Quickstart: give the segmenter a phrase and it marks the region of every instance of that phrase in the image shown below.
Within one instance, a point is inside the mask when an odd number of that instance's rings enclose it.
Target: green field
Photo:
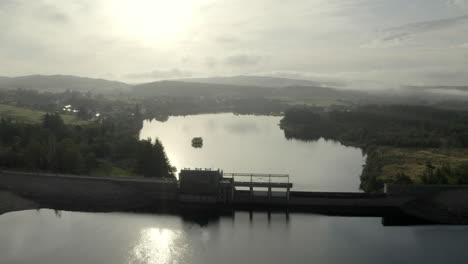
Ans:
[[[0,117],[8,117],[12,118],[21,122],[30,123],[38,123],[42,121],[42,117],[47,113],[39,110],[34,110],[25,108],[12,106],[8,105],[0,104]],[[89,122],[80,120],[74,116],[70,115],[60,115],[66,124],[75,125],[83,125],[90,124]]]
[[[382,164],[383,162],[382,172],[379,178],[385,181],[393,177],[399,173],[404,173],[410,177],[415,183],[421,183],[421,176],[426,169],[428,162],[435,167],[441,167],[445,164],[449,164],[450,166],[455,167],[467,162],[468,162],[468,149],[464,148],[454,148],[446,149],[442,148],[438,149],[432,148],[405,148],[383,147],[380,150],[382,154]]]

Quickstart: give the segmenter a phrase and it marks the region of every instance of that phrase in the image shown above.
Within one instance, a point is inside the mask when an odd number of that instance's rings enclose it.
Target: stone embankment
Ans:
[[[177,202],[177,181],[170,179],[122,178],[108,178],[54,174],[40,174],[8,171],[2,171],[0,175],[0,184],[3,188],[0,206],[1,212],[13,211],[15,207],[19,210],[31,208],[47,208],[60,210],[109,212],[114,211],[156,211],[171,208],[170,204]],[[30,203],[22,203],[27,201],[33,201]]]

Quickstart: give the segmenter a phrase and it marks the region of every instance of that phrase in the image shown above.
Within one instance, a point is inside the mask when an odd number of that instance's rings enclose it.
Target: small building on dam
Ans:
[[[179,174],[179,200],[182,202],[186,202],[209,203],[228,202],[232,201],[234,194],[233,178],[223,178],[223,170],[201,169],[183,169]]]
[[[264,197],[267,200],[271,200],[273,196],[272,188],[285,190],[284,197],[289,201],[289,194],[293,184],[289,182],[289,175],[267,174],[241,173],[225,173],[221,170],[203,169],[184,169],[179,172],[179,201],[185,203],[224,203],[228,204],[240,199],[252,200]],[[261,191],[254,192],[254,188],[265,189]],[[283,182],[277,180],[282,178]]]

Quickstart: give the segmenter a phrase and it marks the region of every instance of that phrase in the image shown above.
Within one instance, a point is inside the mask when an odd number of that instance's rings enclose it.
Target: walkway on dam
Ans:
[[[392,185],[387,187],[385,193],[376,194],[333,192],[301,192],[291,191],[288,201],[285,191],[272,191],[270,198],[265,188],[259,188],[251,193],[250,190],[234,190],[235,199],[227,202],[214,199],[195,206],[199,208],[215,208],[223,210],[285,210],[289,212],[307,212],[331,215],[350,216],[371,216],[376,217],[392,215],[397,212],[433,222],[456,224],[468,224],[468,185],[434,185]],[[98,212],[117,211],[147,212],[156,211],[178,211],[182,206],[178,184],[176,180],[137,178],[95,177],[58,174],[9,171],[0,171],[0,185],[12,193],[17,194],[38,204],[38,208],[53,208],[63,210],[73,210]]]
[[[141,177],[133,176],[121,177],[103,176],[101,177],[97,176],[77,175],[56,173],[34,172],[28,172],[5,170],[0,170],[0,174],[6,174],[28,176],[49,177],[77,179],[90,180],[110,181],[121,182],[133,182],[146,183],[144,182],[153,183],[176,183],[177,181],[176,179],[168,178],[159,178],[153,177],[155,178]]]

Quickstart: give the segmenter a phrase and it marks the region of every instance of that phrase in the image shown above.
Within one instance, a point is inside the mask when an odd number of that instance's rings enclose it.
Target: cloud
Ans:
[[[216,37],[215,40],[217,43],[224,44],[231,44],[239,42],[239,40],[237,38],[229,36],[218,36],[220,37]]]
[[[213,68],[217,66],[217,61],[214,57],[208,56],[206,57],[205,58],[205,62],[204,60],[205,66],[207,66],[209,68]]]
[[[15,20],[22,17],[26,17],[32,20],[37,20],[38,22],[63,23],[67,23],[71,18],[65,10],[67,9],[61,9],[66,7],[69,9],[73,6],[67,5],[61,6],[50,4],[46,1],[42,0],[37,0],[33,2],[22,0],[13,1],[11,0],[2,0],[0,3],[0,13],[4,19],[1,20]],[[76,11],[74,10],[66,10],[69,11]],[[22,23],[27,22],[23,20]],[[79,4],[79,1],[75,2]]]
[[[256,56],[241,54],[243,55],[235,55],[226,57],[224,61],[227,65],[240,67],[245,66],[250,66],[258,64],[261,60],[261,58],[260,56]]]
[[[462,82],[466,80],[465,76],[468,36],[464,34],[468,21],[465,7],[468,0],[412,0],[410,5],[407,0],[306,0],[284,1],[258,0],[253,1],[237,0],[222,1],[204,0],[190,0],[188,5],[178,6],[177,3],[187,1],[141,0],[130,1],[124,0],[0,0],[0,75],[52,74],[56,73],[104,78],[110,73],[120,80],[137,82],[160,79],[233,75],[249,75],[263,72],[291,78],[305,78],[321,82],[356,79],[383,80],[399,79],[405,82]],[[398,47],[384,50],[358,48],[364,43],[363,47]],[[375,31],[376,27],[385,30]]]
[[[39,6],[36,10],[37,16],[35,16],[39,19],[42,19],[48,22],[53,23],[66,23],[70,22],[71,18],[68,14],[62,11],[58,8],[55,6],[44,4]]]
[[[378,32],[379,38],[373,40],[369,43],[361,46],[367,48],[373,48],[390,47],[399,46],[402,42],[422,33],[438,30],[449,28],[453,26],[468,22],[468,15],[464,16],[461,16],[443,19],[426,21],[419,22],[406,24],[401,26],[390,28],[385,29]]]
[[[468,12],[468,0],[447,0],[446,2],[449,6],[453,6],[462,10]]]
[[[4,9],[8,9],[7,8],[11,10],[12,8],[16,8],[19,4],[19,1],[9,0],[4,0],[0,1],[0,10]]]
[[[138,73],[128,74],[124,77],[131,79],[163,79],[180,78],[191,77],[193,73],[176,68],[172,68],[174,69],[166,70],[154,70],[150,72]]]
[[[466,22],[468,21],[468,15],[464,16],[461,16],[443,19],[427,21],[417,22],[404,25],[388,29],[384,31],[389,34],[388,39],[392,39],[393,35],[397,36],[403,33],[408,35],[426,32],[428,31],[441,29],[455,25],[459,23]]]
[[[303,80],[307,80],[311,82],[315,82],[314,86],[321,86],[342,87],[346,87],[346,82],[342,80],[343,76],[331,75],[321,73],[313,72],[291,71],[285,70],[281,71],[280,69],[275,71],[263,72],[256,72],[252,75],[258,76],[262,76],[275,77],[293,79]]]

